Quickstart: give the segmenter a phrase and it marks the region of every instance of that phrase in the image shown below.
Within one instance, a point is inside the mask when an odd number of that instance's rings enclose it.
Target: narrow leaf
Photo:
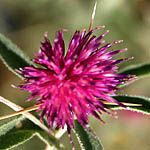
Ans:
[[[131,81],[121,85],[119,85],[119,87],[123,87],[134,82],[139,79],[146,76],[150,75],[150,64],[139,64],[137,65],[133,65],[125,68],[119,71],[120,74],[127,74],[134,75],[137,77],[135,79]]]
[[[142,112],[141,113],[150,115],[150,98],[145,97],[141,96],[136,96],[120,95],[116,95],[118,96],[114,96],[113,98],[122,103],[128,103],[137,104],[141,104],[141,106],[129,106],[126,108],[121,107],[116,105],[110,105],[108,106],[114,109],[125,109],[138,112]]]
[[[3,150],[10,149],[19,145],[22,144],[30,139],[35,135],[38,135],[45,143],[49,145],[53,145],[59,150],[61,149],[59,143],[59,141],[57,140],[52,136],[33,123],[29,120],[22,116],[18,118],[12,120],[7,123],[0,126],[0,150]]]
[[[133,65],[124,69],[120,71],[121,74],[125,74],[136,75],[138,77],[147,76],[145,75],[150,75],[150,64],[140,64],[136,65]]]
[[[18,77],[20,77],[22,76],[18,74],[20,73],[15,72],[17,71],[15,70],[26,66],[34,65],[32,63],[25,55],[22,50],[21,50],[7,38],[4,35],[0,34],[0,59],[2,59],[2,60],[7,67],[14,73],[18,75],[20,76]]]
[[[80,146],[82,150],[103,150],[102,144],[101,143],[99,139],[96,135],[94,136],[86,129],[83,128],[77,120],[75,120],[75,124],[76,128],[74,130],[75,133],[79,142]],[[93,135],[94,133],[90,127],[88,128],[92,131]]]

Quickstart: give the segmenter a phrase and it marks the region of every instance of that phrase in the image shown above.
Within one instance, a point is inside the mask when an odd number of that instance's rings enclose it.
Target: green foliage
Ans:
[[[78,139],[80,145],[82,149],[83,150],[103,150],[103,148],[98,137],[96,136],[90,127],[89,128],[95,136],[92,135],[88,130],[83,128],[77,120],[75,120],[75,124],[76,128],[75,127],[74,131]]]
[[[21,117],[14,119],[0,126],[0,150],[10,149],[19,145],[22,144],[30,139],[35,135],[38,135],[46,144],[53,145],[59,150],[61,149],[59,145],[59,141],[57,140],[52,136],[44,131],[39,127],[33,123],[29,120],[21,116]]]
[[[114,98],[118,101],[122,103],[126,103],[137,104],[141,104],[141,106],[128,106],[127,109],[128,110],[139,112],[140,112],[144,114],[150,114],[150,99],[146,97],[140,96],[134,96],[122,95],[118,95],[113,97]],[[124,108],[119,106],[113,105],[109,105],[111,108],[116,109],[126,109]]]
[[[134,82],[139,79],[146,76],[150,75],[150,64],[140,64],[136,65],[132,65],[127,67],[123,69],[118,73],[123,74],[135,75],[137,77],[135,79],[125,84],[121,85],[119,85],[119,87],[123,87]]]
[[[140,65],[136,65],[130,66],[120,71],[121,74],[125,74],[136,75],[138,77],[140,77],[145,76],[150,74],[150,64],[138,64]]]
[[[0,57],[6,66],[13,72],[21,77],[21,75],[18,75],[20,74],[15,71],[18,69],[26,66],[30,66],[32,63],[24,54],[19,48],[3,35],[1,33],[0,36]]]

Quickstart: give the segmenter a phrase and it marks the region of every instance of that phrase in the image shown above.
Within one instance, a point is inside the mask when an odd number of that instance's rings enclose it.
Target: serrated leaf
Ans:
[[[114,96],[113,98],[122,103],[126,103],[137,104],[141,104],[141,106],[128,106],[127,110],[135,111],[137,112],[141,112],[141,113],[150,115],[150,98],[145,97],[141,96],[136,96],[120,95],[116,95],[118,96]],[[111,107],[113,109],[127,109],[116,105],[109,105],[109,107]]]
[[[103,150],[102,144],[101,143],[99,139],[96,135],[94,136],[86,129],[83,128],[77,120],[75,120],[75,124],[76,128],[74,130],[75,133],[79,142],[80,146],[82,150]],[[94,133],[90,127],[88,128]]]
[[[18,72],[17,74],[16,69],[23,68],[21,67],[29,66],[33,65],[31,61],[29,60],[27,56],[25,56],[25,55],[22,50],[21,50],[13,43],[7,38],[4,35],[0,34],[0,57],[4,63],[12,72],[16,74],[20,77],[22,77]]]
[[[33,123],[29,120],[22,116],[18,118],[12,120],[7,123],[0,126],[0,150],[3,150],[10,149],[19,145],[22,144],[30,139],[35,135],[38,135],[46,144],[53,145],[59,150],[61,149],[59,143],[59,141],[57,140],[52,136],[44,131],[39,127]]]

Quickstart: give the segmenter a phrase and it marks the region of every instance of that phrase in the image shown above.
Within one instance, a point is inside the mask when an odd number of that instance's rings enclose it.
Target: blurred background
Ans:
[[[57,30],[64,28],[68,30],[64,35],[66,47],[75,30],[79,29],[88,28],[92,11],[95,1],[93,0],[31,0],[33,1],[25,0],[0,0],[0,32],[9,38],[21,48],[28,55],[32,58],[34,57],[33,52],[37,52],[40,46],[40,41],[42,41],[44,32],[48,31],[48,36],[52,42],[53,41]],[[98,4],[93,27],[104,25],[111,31],[105,38],[108,42],[116,40],[123,39],[125,43],[119,44],[120,49],[127,47],[129,50],[124,54],[120,54],[116,57],[125,57],[134,56],[135,59],[124,63],[119,66],[122,68],[129,65],[139,63],[150,62],[150,8],[150,0],[97,0]],[[118,119],[112,118],[104,114],[102,117],[107,123],[107,125],[102,124],[91,116],[90,119],[90,123],[101,140],[104,146],[105,150],[150,150],[150,116],[147,116],[133,112],[122,111],[118,111]],[[20,92],[19,89],[12,89],[11,84],[17,85],[22,81],[12,73],[0,62],[0,95],[24,107],[24,108],[30,106],[35,102],[24,103],[24,100],[30,95],[26,92]],[[119,93],[148,96],[150,97],[150,78],[147,77],[127,86],[127,87],[120,90]],[[43,150],[45,146],[37,137],[35,137],[23,145],[13,149],[16,150],[30,150],[32,149]],[[2,104],[0,104],[0,116],[6,114],[14,112]],[[66,146],[66,150],[71,150],[71,146],[66,133],[62,139]],[[77,150],[81,150],[74,135],[73,136]],[[99,30],[96,34],[98,35],[103,32]]]

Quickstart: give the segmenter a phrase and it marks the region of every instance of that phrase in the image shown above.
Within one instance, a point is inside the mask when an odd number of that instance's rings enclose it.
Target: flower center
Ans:
[[[64,78],[64,76],[61,72],[58,76],[58,79],[62,81]]]
[[[66,74],[61,72],[61,74],[60,72],[57,76],[58,80],[63,81],[65,79],[67,75]]]

